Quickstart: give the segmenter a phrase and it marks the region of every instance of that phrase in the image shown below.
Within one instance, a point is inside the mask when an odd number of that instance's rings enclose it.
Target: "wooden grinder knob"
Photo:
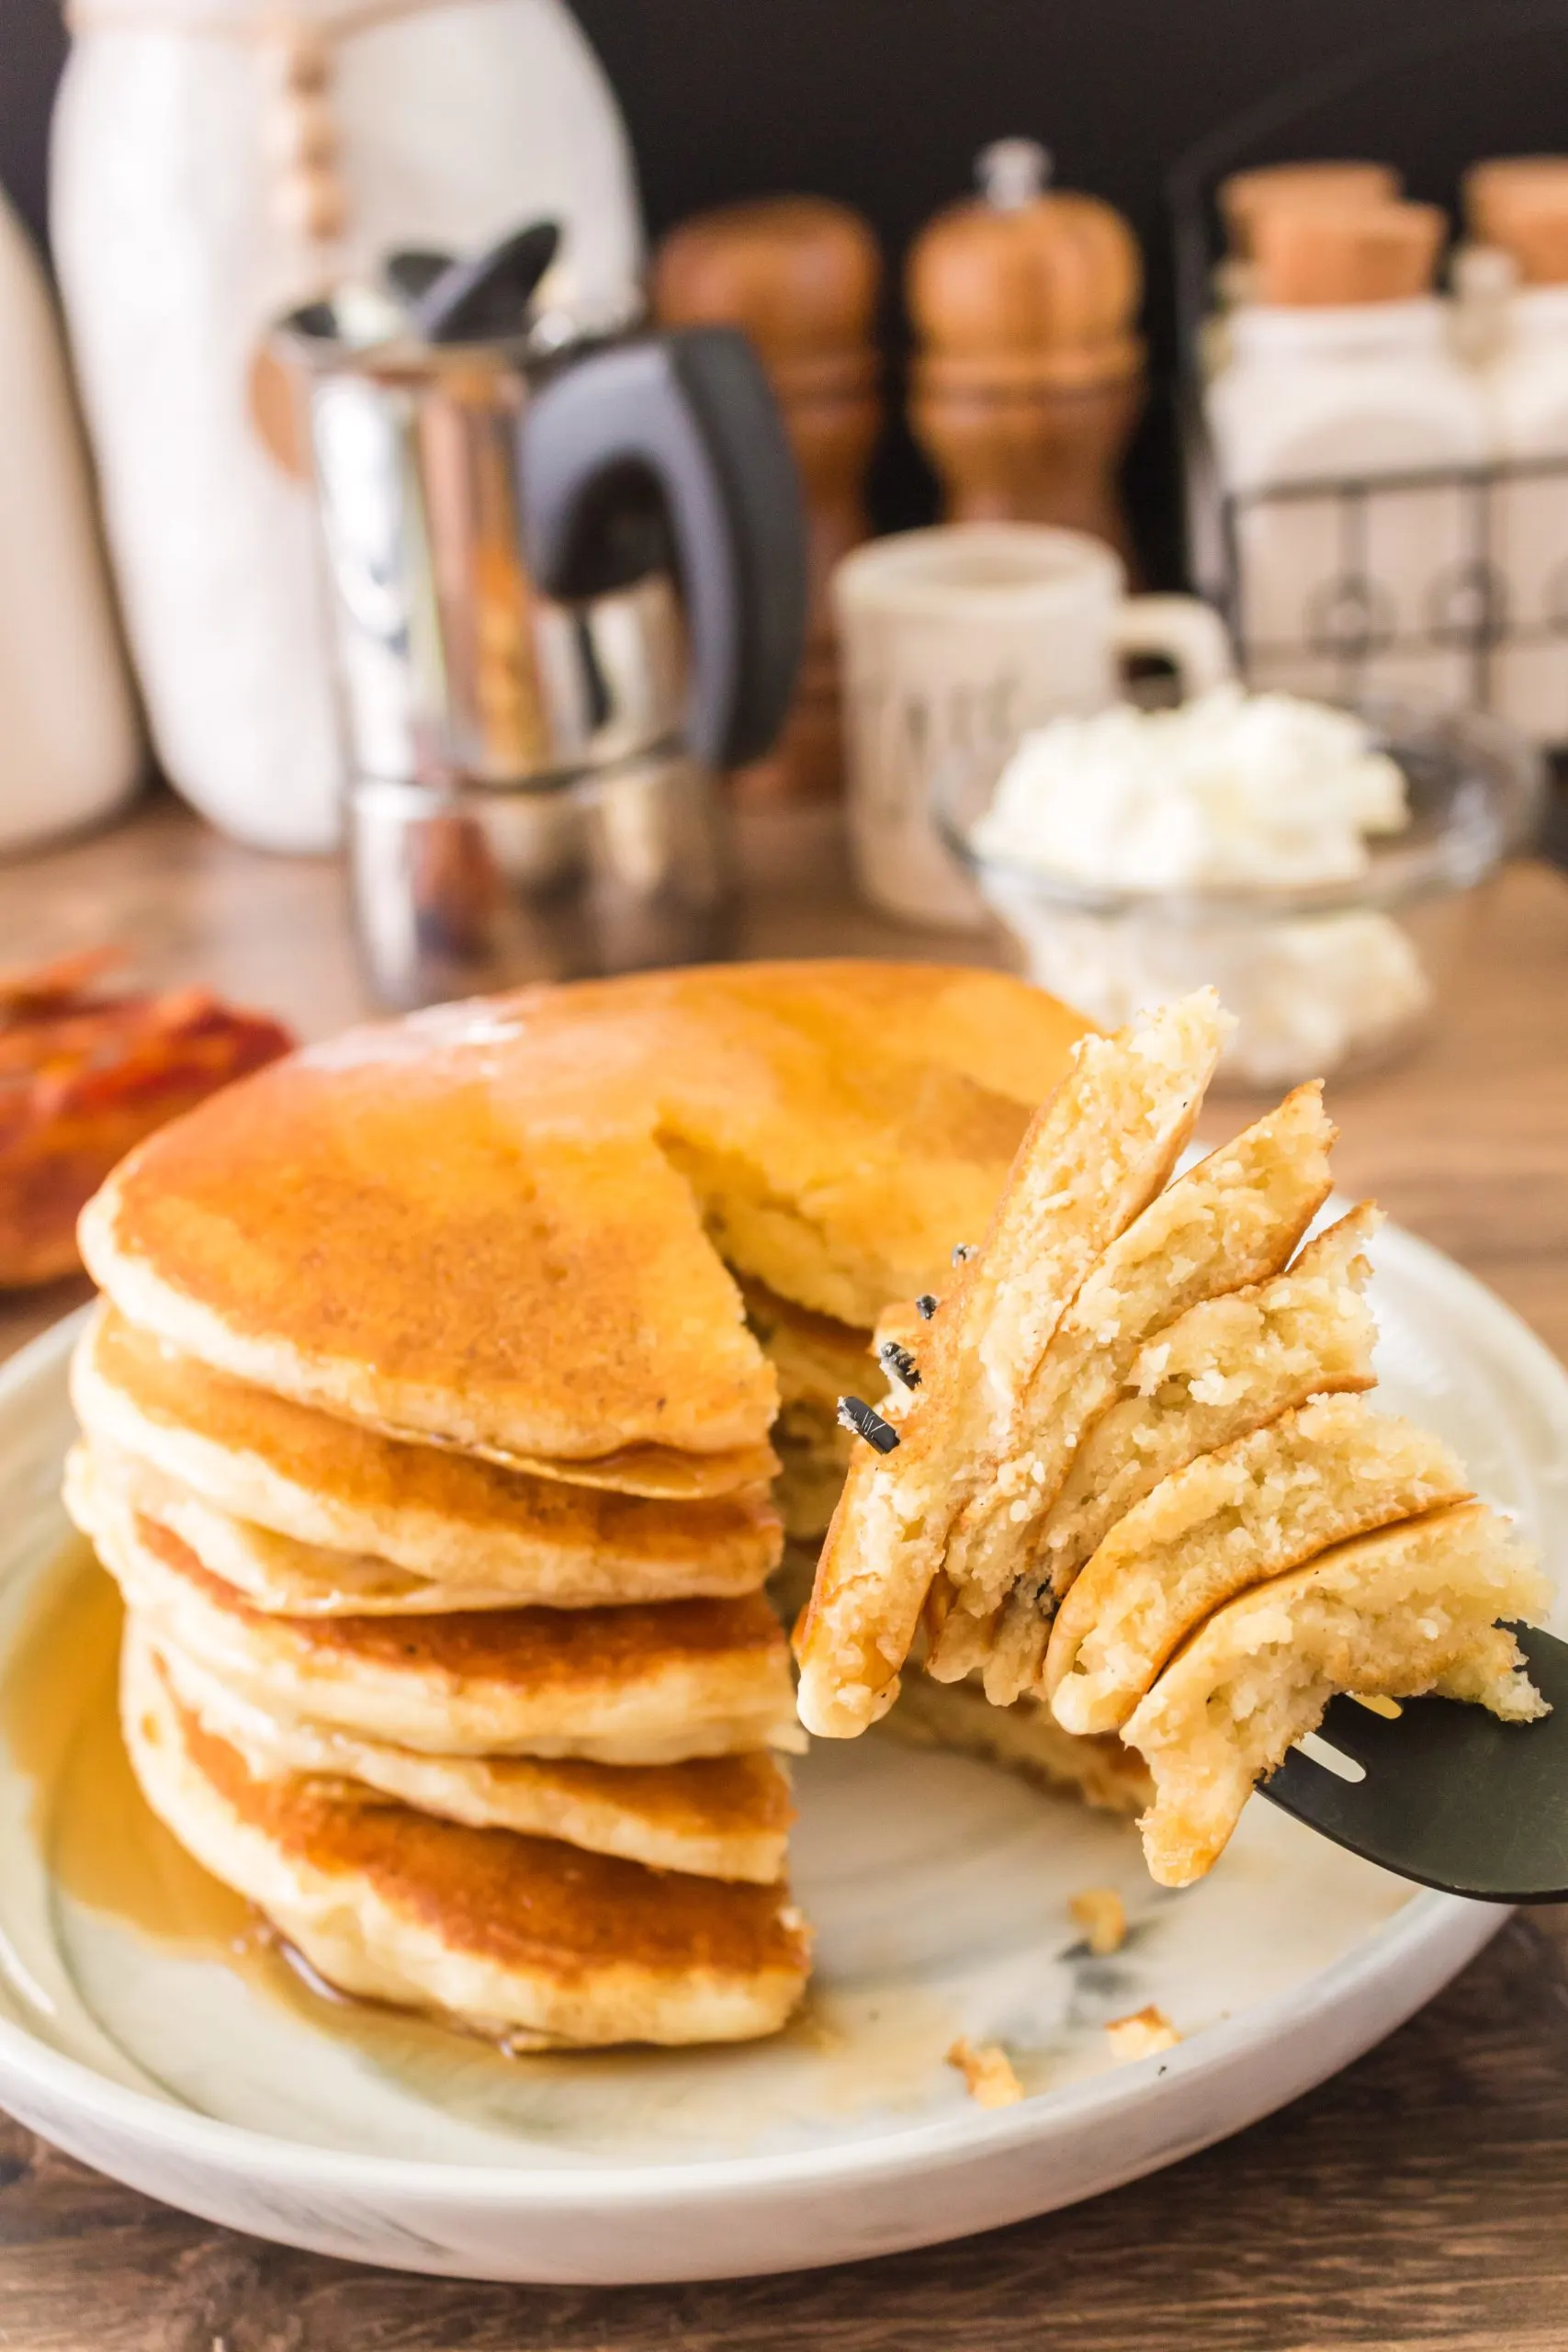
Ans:
[[[1538,200],[1550,206],[1554,194],[1568,189],[1568,154],[1537,154],[1484,159],[1466,170],[1461,186],[1467,227],[1478,243],[1506,245],[1506,226],[1515,219],[1520,207],[1530,210]]]
[[[977,165],[983,194],[938,214],[914,243],[907,270],[907,296],[918,339],[909,407],[911,427],[942,478],[948,520],[1027,520],[1088,530],[1128,553],[1128,534],[1115,479],[1143,400],[1145,353],[1134,327],[1142,298],[1142,260],[1132,228],[1113,208],[1089,195],[1044,189],[1049,159],[1032,141],[1005,141],[984,152]]]
[[[1268,165],[1235,174],[1220,184],[1218,204],[1233,254],[1247,259],[1257,254],[1257,225],[1269,210],[1277,207],[1297,212],[1316,209],[1332,209],[1398,201],[1404,192],[1401,176],[1393,167],[1380,163],[1335,160]]]
[[[841,768],[836,651],[826,583],[839,560],[869,535],[863,481],[881,419],[880,363],[873,335],[882,273],[879,248],[870,226],[850,209],[819,198],[792,197],[738,203],[695,216],[671,232],[657,253],[653,275],[654,312],[664,324],[730,323],[750,334],[781,407],[802,478],[807,510],[810,598],[806,652],[795,702],[776,750],[736,779],[749,797],[819,798],[840,790]]]
[[[1258,300],[1287,307],[1341,306],[1414,299],[1429,292],[1447,227],[1446,217],[1438,207],[1402,201],[1293,210],[1284,204],[1270,208],[1254,222]]]
[[[1512,258],[1518,283],[1527,286],[1568,284],[1568,157],[1532,157],[1503,160],[1476,166],[1467,177],[1465,192],[1468,217],[1485,243],[1506,253]]]

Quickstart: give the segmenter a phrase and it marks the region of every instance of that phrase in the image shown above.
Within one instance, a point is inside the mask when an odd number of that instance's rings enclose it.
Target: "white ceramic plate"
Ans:
[[[1499,1911],[1410,1889],[1331,1848],[1257,1800],[1213,1877],[1179,1896],[1151,1887],[1133,1832],[981,1765],[873,1739],[818,1749],[802,1765],[795,1877],[820,1943],[808,2015],[779,2041],[744,2050],[511,2060],[433,2028],[353,2030],[310,1996],[285,1999],[209,1948],[150,1935],[71,1865],[64,1843],[100,1808],[126,1870],[152,1870],[102,1737],[107,1651],[84,1642],[82,1674],[46,1686],[36,1671],[40,1626],[83,1572],[54,1497],[70,1424],[62,1375],[73,1327],[62,1326],[0,1372],[0,2102],[51,2140],[113,2176],[194,2212],[275,2239],[406,2268],[487,2278],[604,2283],[734,2275],[840,2262],[994,2227],[1098,2192],[1196,2150],[1289,2100],[1366,2049],[1426,2001],[1502,1924]],[[1514,1316],[1450,1262],[1407,1236],[1385,1231],[1376,1249],[1385,1403],[1418,1414],[1459,1448],[1483,1492],[1516,1510],[1552,1559],[1568,1544],[1568,1378]],[[1010,2109],[978,2109],[942,2056],[957,2034],[1005,2041],[1030,2096]],[[1079,1946],[1066,1906],[1075,1891],[1119,1886],[1134,1927],[1122,1953],[1096,1962]],[[1165,2056],[1112,2068],[1104,2022],[1156,2002],[1185,2035]]]

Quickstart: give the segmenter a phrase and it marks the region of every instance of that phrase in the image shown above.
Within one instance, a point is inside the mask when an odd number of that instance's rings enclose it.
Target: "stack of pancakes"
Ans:
[[[1185,1174],[1169,1181],[1215,1068],[1227,1024],[1209,990],[1077,1049],[1071,1076],[1039,1116],[980,1247],[966,1254],[944,1300],[897,1324],[884,1421],[852,1462],[800,1634],[802,1716],[814,1732],[851,1736],[887,1711],[908,1658],[1010,1709],[1032,1693],[1066,1737],[1119,1736],[1154,1782],[1143,1836],[1151,1871],[1170,1885],[1201,1875],[1224,1847],[1251,1788],[1318,1719],[1334,1690],[1398,1699],[1435,1689],[1521,1719],[1541,1711],[1504,1619],[1535,1614],[1546,1598],[1539,1571],[1499,1517],[1473,1501],[1462,1466],[1434,1436],[1370,1407],[1374,1329],[1360,1295],[1376,1211],[1367,1203],[1294,1254],[1329,1192],[1330,1127],[1316,1087],[1304,1087]]]
[[[789,1790],[775,1752],[797,1742],[784,1639],[763,1589],[791,1532],[820,1533],[842,1473],[837,1396],[864,1380],[879,1310],[939,1278],[953,1237],[981,1230],[1035,1102],[1057,1082],[1082,1023],[1049,999],[998,976],[925,967],[753,966],[538,990],[361,1032],[276,1066],[161,1133],[125,1161],[84,1216],[83,1250],[105,1296],[74,1367],[83,1441],[70,1464],[69,1500],[129,1602],[122,1708],[130,1755],[150,1803],[202,1863],[250,1898],[333,1985],[434,2010],[525,2046],[745,2038],[776,2029],[803,1987],[808,1944],[784,1881]]]

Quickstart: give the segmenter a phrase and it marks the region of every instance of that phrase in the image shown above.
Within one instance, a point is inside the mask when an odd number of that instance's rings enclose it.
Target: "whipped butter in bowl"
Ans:
[[[1032,979],[1110,1027],[1139,1009],[1213,981],[1238,1019],[1225,1065],[1232,1082],[1269,1086],[1376,1061],[1418,1035],[1454,959],[1476,887],[1534,827],[1542,786],[1538,759],[1521,739],[1495,721],[1384,702],[1348,709],[1225,684],[1176,709],[1146,712],[1126,704],[1085,718],[1063,718],[1023,737],[1001,771],[953,763],[937,780],[938,826],[1017,941]]]

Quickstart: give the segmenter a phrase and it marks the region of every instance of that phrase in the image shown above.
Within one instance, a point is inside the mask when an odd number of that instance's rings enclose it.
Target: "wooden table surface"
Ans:
[[[1448,1991],[1357,2066],[1231,2142],[1115,2194],[1030,2224],[908,2256],[792,2278],[606,2292],[477,2286],[389,2275],[249,2240],[179,2215],[86,2171],[0,2119],[0,2346],[6,2352],[1000,2352],[1048,2343],[1081,2352],[1307,2352],[1338,2345],[1444,2347],[1444,2352],[1568,2352],[1568,1914],[1521,1913]],[[1330,1093],[1341,1127],[1338,1174],[1491,1283],[1561,1354],[1568,1354],[1568,882],[1544,866],[1511,871],[1486,906],[1439,1035],[1403,1069]],[[365,1009],[330,865],[248,855],[156,802],[122,831],[0,871],[0,966],[109,938],[124,940],[157,978],[202,978],[320,1035]],[[782,815],[750,820],[743,839],[746,952],[995,955],[987,941],[938,942],[883,923],[852,906],[833,818]],[[0,1309],[0,1354],[75,1303],[71,1284]]]

